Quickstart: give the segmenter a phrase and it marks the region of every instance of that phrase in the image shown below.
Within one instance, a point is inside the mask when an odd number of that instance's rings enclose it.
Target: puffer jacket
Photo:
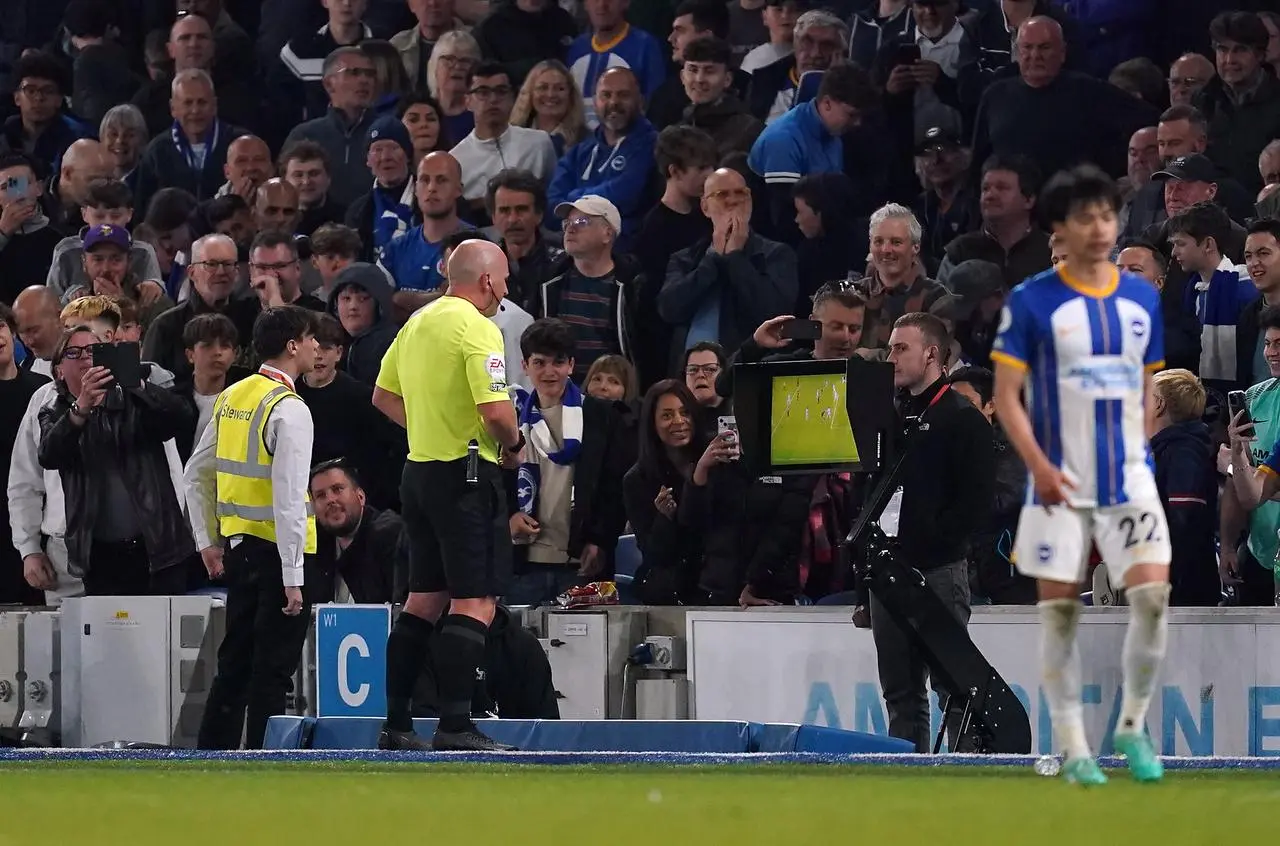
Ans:
[[[60,384],[56,400],[39,412],[40,436],[38,459],[44,469],[59,471],[65,499],[66,539],[71,574],[82,578],[89,568],[92,533],[103,492],[103,481],[98,471],[102,455],[113,455],[125,487],[135,495],[132,504],[137,511],[152,572],[177,565],[197,550],[172,480],[165,443],[196,423],[180,396],[146,381],[142,387],[120,390],[82,426],[75,426],[69,413],[74,397]]]

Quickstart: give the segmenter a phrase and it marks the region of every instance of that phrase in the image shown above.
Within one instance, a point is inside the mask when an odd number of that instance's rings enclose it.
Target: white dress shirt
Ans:
[[[305,581],[303,568],[309,504],[307,498],[314,429],[310,409],[296,394],[284,398],[275,405],[267,419],[264,436],[266,446],[272,457],[271,473],[273,514],[284,587],[301,587]],[[217,494],[215,469],[218,417],[214,416],[206,427],[188,462],[185,473],[186,495],[193,532],[198,548],[202,550],[222,543],[216,511]],[[293,379],[278,369],[264,363],[259,372],[294,389]]]

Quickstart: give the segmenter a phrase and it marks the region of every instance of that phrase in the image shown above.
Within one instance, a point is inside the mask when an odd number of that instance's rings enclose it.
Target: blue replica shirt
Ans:
[[[804,175],[844,171],[843,143],[840,137],[830,134],[820,120],[815,102],[810,101],[792,109],[767,126],[752,145],[747,165],[770,185],[795,183]]]
[[[392,277],[397,290],[433,291],[445,281],[442,252],[442,242],[429,242],[424,239],[423,227],[419,225],[396,237],[384,248],[379,262]],[[461,231],[473,231],[475,227],[461,221]]]
[[[1069,498],[1073,507],[1106,506],[1158,499],[1149,444],[1146,436],[1144,406],[1145,374],[1163,368],[1163,332],[1159,293],[1149,282],[1135,275],[1119,271],[1104,295],[1087,293],[1064,266],[1035,275],[1014,288],[1004,310],[992,354],[993,360],[1026,370],[1026,402],[1036,440],[1054,466],[1061,468],[1075,486]],[[1028,484],[1028,504],[1040,504],[1032,485]]]
[[[593,129],[599,124],[594,103],[594,91],[599,77],[610,68],[621,67],[632,69],[637,79],[646,103],[666,77],[668,51],[652,35],[641,29],[625,24],[621,32],[608,42],[597,43],[592,32],[583,33],[574,40],[567,51],[566,61],[572,76],[583,96],[585,117],[588,126]]]

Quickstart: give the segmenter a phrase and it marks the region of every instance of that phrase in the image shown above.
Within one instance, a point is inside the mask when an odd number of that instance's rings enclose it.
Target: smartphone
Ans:
[[[784,322],[779,327],[780,338],[787,340],[818,341],[823,333],[821,323],[815,320],[795,318]]]
[[[114,378],[115,384],[130,387],[139,387],[142,383],[142,375],[140,357],[140,345],[136,343],[123,343],[119,344],[100,343],[92,345],[93,365],[107,368]]]
[[[25,197],[29,187],[28,177],[24,174],[11,176],[7,179],[3,187],[4,192],[7,197],[15,199]]]
[[[1243,421],[1251,426],[1254,422],[1249,414],[1245,392],[1237,390],[1228,392],[1227,398],[1228,410],[1230,421],[1234,421],[1237,415],[1243,411],[1244,415]]]
[[[916,44],[903,44],[898,47],[895,56],[895,65],[910,65],[919,62],[922,57],[920,47]]]
[[[717,431],[719,435],[729,435],[726,439],[727,443],[731,444],[733,448],[732,459],[737,460],[741,454],[740,445],[738,441],[738,429],[735,416],[721,416],[717,418]]]

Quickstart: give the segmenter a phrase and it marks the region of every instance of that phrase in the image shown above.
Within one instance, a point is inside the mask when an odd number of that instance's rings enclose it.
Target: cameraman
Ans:
[[[947,384],[942,371],[950,340],[939,318],[925,313],[909,313],[895,321],[889,340],[888,360],[894,365],[894,385],[900,392],[898,408],[903,427],[909,430],[899,448],[906,451],[898,488],[880,520],[882,530],[899,539],[899,565],[919,570],[947,609],[965,625],[971,610],[966,556],[972,534],[988,520],[994,496],[995,456],[992,429],[978,408]],[[925,683],[928,670],[923,655],[872,592],[870,603],[871,626],[876,646],[879,675],[889,718],[889,735],[914,742],[917,752],[930,752],[930,711]],[[946,715],[950,750],[956,751],[956,733],[963,706],[957,701]],[[946,695],[935,681],[934,686],[942,699]]]

